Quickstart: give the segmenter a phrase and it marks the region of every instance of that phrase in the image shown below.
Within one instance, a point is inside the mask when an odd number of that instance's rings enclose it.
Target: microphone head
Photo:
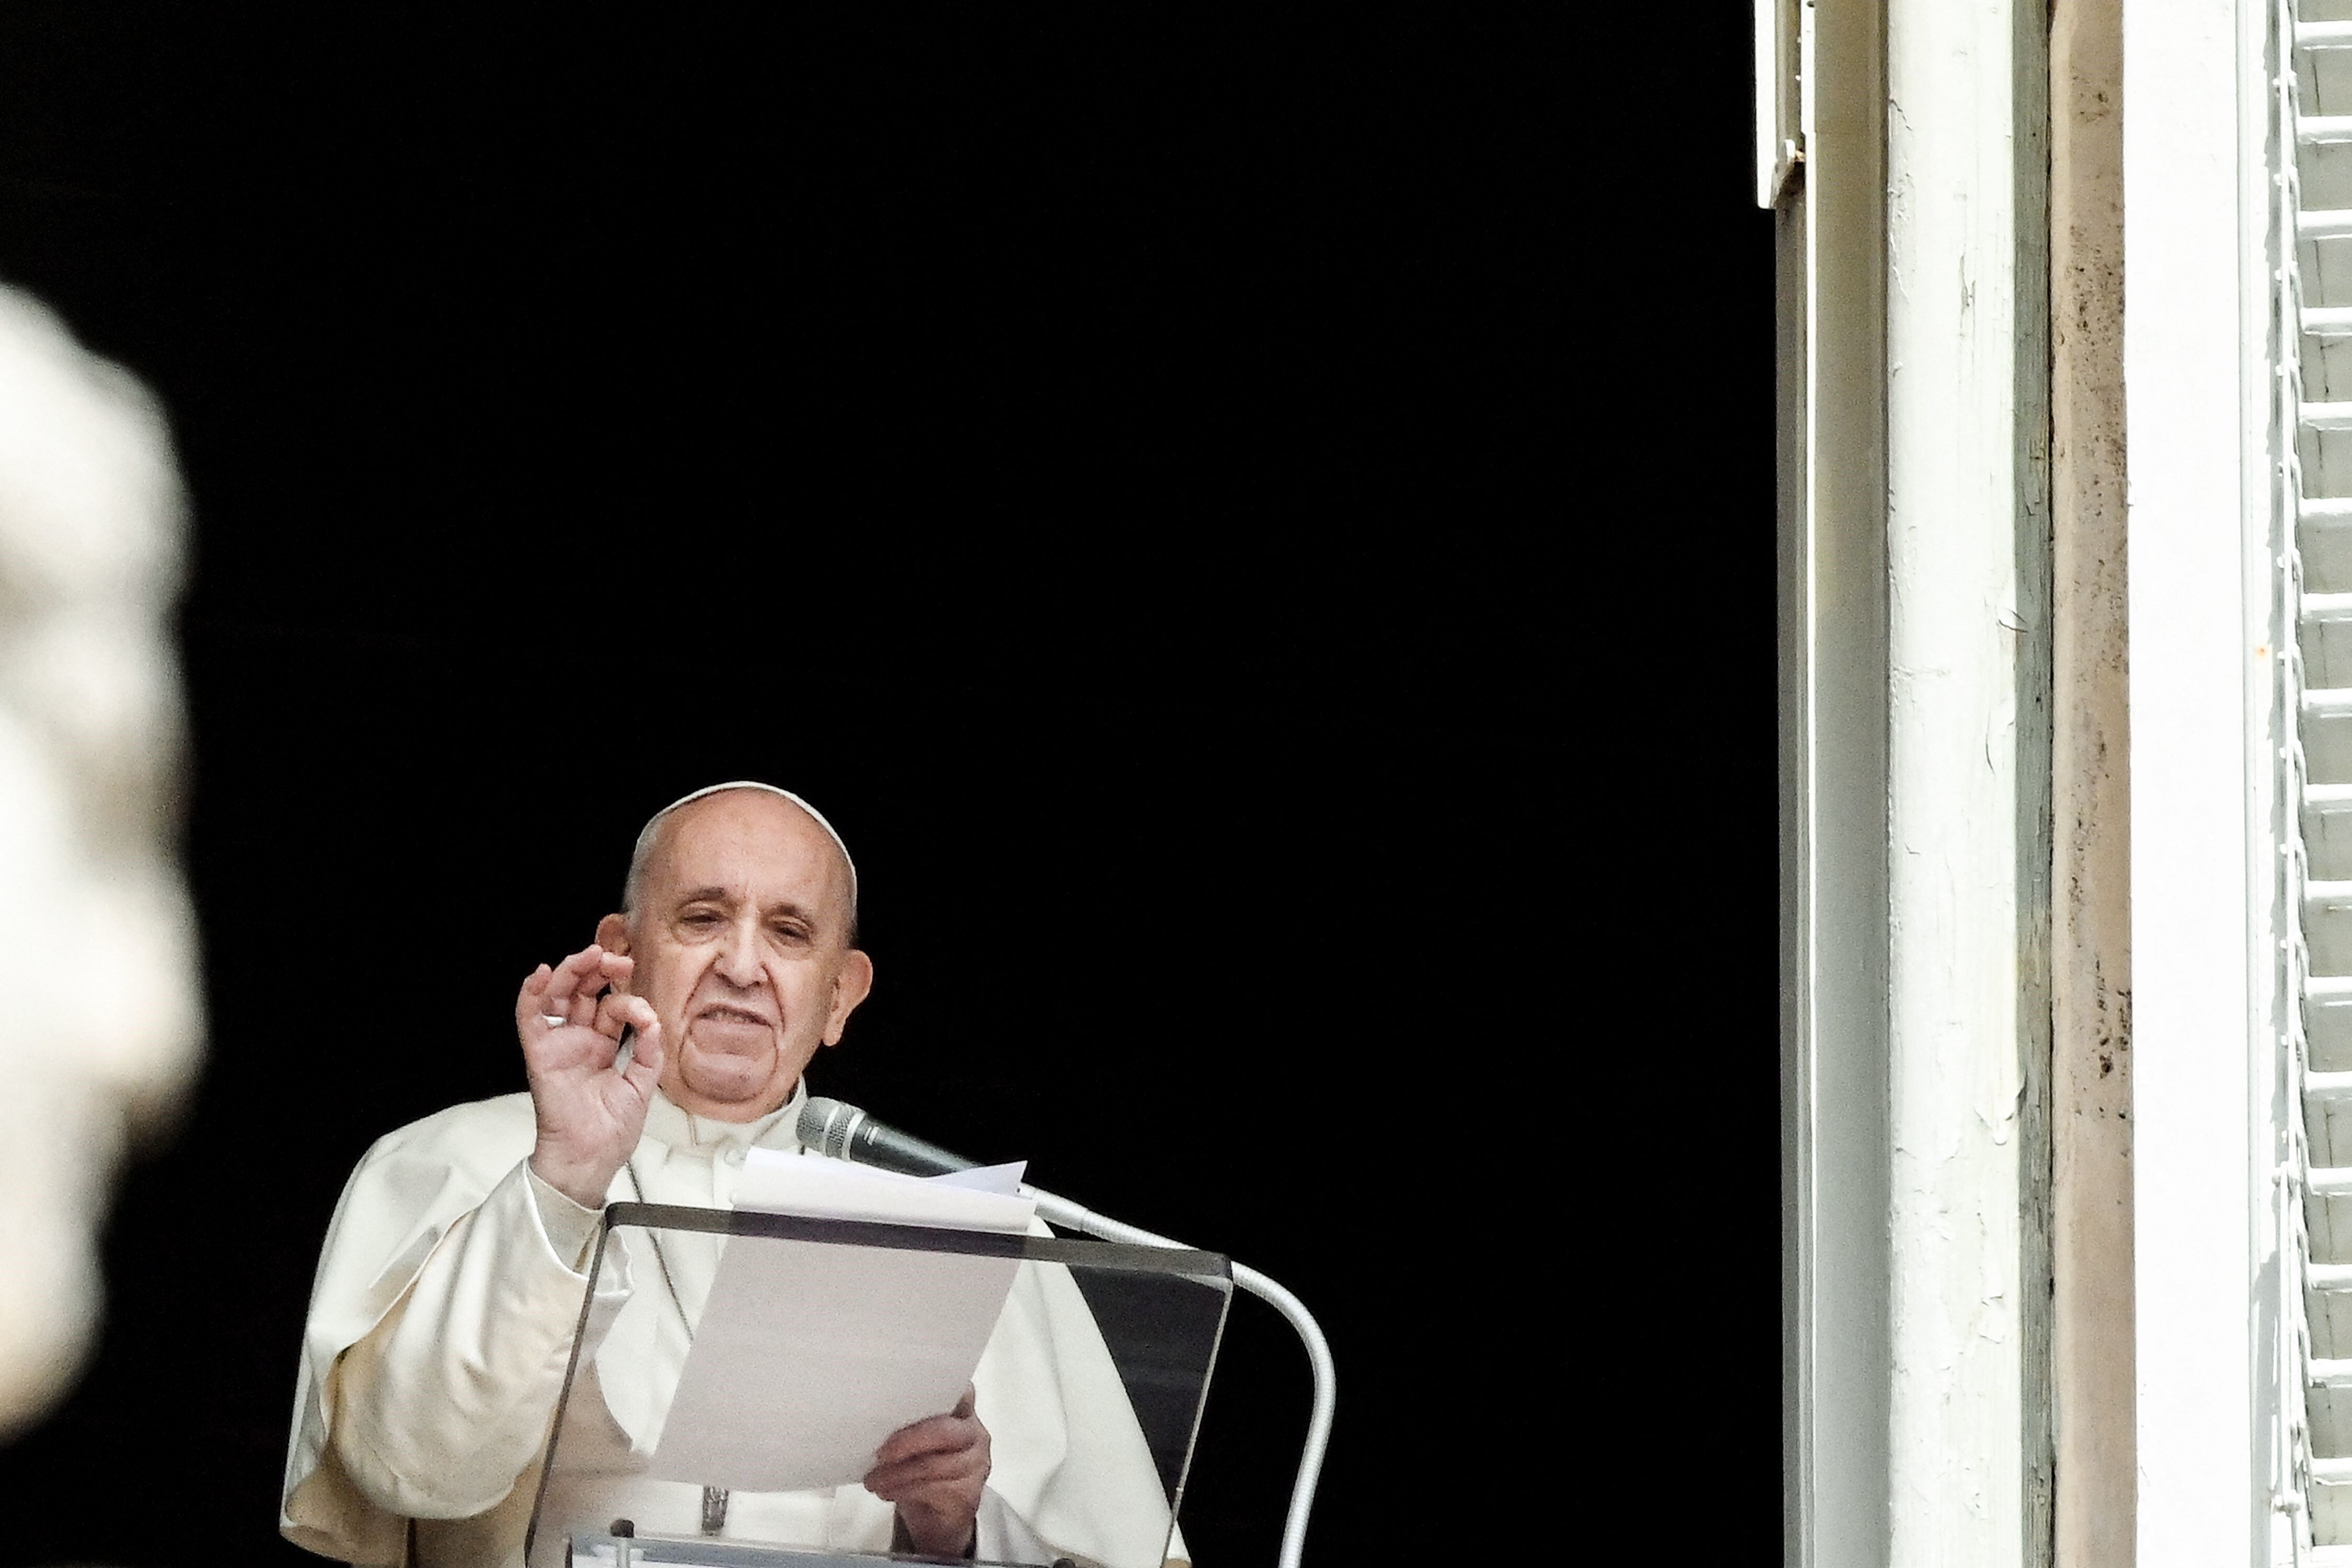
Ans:
[[[835,1159],[848,1159],[849,1139],[866,1116],[862,1110],[835,1100],[812,1096],[806,1102],[797,1122],[796,1131],[803,1144],[819,1153]]]
[[[918,1176],[927,1176],[971,1169],[975,1163],[875,1120],[859,1107],[811,1096],[795,1125],[803,1148],[821,1154]]]

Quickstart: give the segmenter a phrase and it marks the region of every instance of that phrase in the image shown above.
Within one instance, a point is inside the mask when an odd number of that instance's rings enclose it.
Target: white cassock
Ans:
[[[352,1563],[439,1568],[520,1568],[546,1442],[588,1285],[585,1268],[601,1216],[556,1193],[527,1168],[535,1123],[527,1093],[453,1107],[385,1136],[365,1154],[344,1190],[323,1247],[305,1331],[281,1509],[281,1532],[308,1550]],[[1159,1563],[1171,1522],[1150,1456],[1093,1319],[1065,1268],[1024,1266],[974,1376],[976,1413],[991,1432],[992,1468],[979,1517],[979,1557],[1049,1563],[1061,1554],[1115,1565]],[[717,1256],[716,1238],[666,1232],[658,1260],[639,1257],[646,1233],[621,1231],[608,1249],[589,1320],[593,1358],[585,1355],[549,1502],[551,1519],[634,1519],[641,1533],[698,1534],[701,1489],[646,1478],[639,1434],[653,1425],[654,1388],[672,1385],[685,1348],[684,1310],[699,1310]],[[639,1148],[611,1187],[609,1198],[726,1208],[749,1146],[803,1152],[796,1132],[805,1084],[780,1111],[746,1124],[692,1116],[656,1092]],[[893,1508],[856,1484],[816,1492],[733,1496],[728,1535],[879,1552],[891,1546]]]

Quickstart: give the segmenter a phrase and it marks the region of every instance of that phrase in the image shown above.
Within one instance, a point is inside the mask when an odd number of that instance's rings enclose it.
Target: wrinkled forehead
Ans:
[[[761,905],[788,901],[813,909],[836,904],[846,917],[855,919],[856,871],[836,835],[815,814],[782,792],[740,788],[700,793],[656,815],[642,837],[643,896],[655,899],[673,898],[719,889]]]

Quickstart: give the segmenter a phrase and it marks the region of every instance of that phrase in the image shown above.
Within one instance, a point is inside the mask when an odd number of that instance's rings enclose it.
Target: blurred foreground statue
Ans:
[[[0,993],[10,1000],[9,1026],[0,1030],[0,1438],[23,1429],[65,1393],[91,1345],[103,1302],[94,1246],[124,1146],[165,1121],[191,1079],[200,1051],[193,920],[173,856],[182,714],[164,617],[178,584],[184,506],[164,424],[154,400],[121,369],[83,352],[48,311],[21,294],[0,287]]]

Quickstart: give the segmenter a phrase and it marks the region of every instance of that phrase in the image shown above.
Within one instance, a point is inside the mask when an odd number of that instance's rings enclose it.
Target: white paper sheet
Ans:
[[[997,1165],[976,1167],[963,1171],[936,1175],[923,1179],[935,1185],[962,1187],[975,1190],[1016,1195],[1025,1169],[1025,1160]]]
[[[904,1425],[952,1409],[971,1380],[1019,1267],[1017,1259],[740,1237],[730,1240],[720,1261],[650,1464],[655,1478],[751,1491],[783,1491],[854,1483],[870,1469],[880,1443]],[[984,1189],[905,1178],[827,1160],[753,1150],[737,1188],[738,1207],[808,1215],[1018,1233],[1027,1230],[1034,1203],[1003,1189],[1018,1182],[1019,1166],[996,1168]]]

